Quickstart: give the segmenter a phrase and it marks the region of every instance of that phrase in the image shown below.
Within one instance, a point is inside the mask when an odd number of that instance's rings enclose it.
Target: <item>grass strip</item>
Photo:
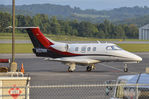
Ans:
[[[60,35],[48,34],[44,34],[45,36],[51,39],[58,41],[98,41],[96,40],[101,41],[124,41],[121,39],[102,39],[90,37],[81,37],[66,35]],[[18,40],[29,40],[30,39],[27,33],[16,33],[15,35],[15,39]],[[0,40],[6,39],[7,40],[11,40],[11,37],[12,33],[0,33]],[[125,41],[149,41],[149,40],[145,40],[131,39],[125,39]]]
[[[122,48],[128,51],[133,52],[149,52],[149,44],[116,44],[118,45]]]
[[[22,44],[15,44],[15,52],[18,53],[32,53],[33,44],[32,46],[32,44],[28,44],[24,43]],[[12,44],[0,44],[0,53],[12,53]]]
[[[149,52],[149,44],[117,44],[117,45],[126,50],[132,52]],[[15,52],[18,53],[32,53],[32,51],[33,45],[31,44],[24,43],[22,44],[15,44]],[[0,44],[0,53],[11,53],[12,48],[11,44],[2,44],[4,43]]]

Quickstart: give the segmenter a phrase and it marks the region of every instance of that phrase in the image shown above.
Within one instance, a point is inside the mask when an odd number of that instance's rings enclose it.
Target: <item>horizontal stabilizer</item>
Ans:
[[[38,27],[14,27],[17,29],[29,29],[36,28],[40,28]],[[8,26],[10,27],[6,27],[9,28],[14,28],[12,26]]]

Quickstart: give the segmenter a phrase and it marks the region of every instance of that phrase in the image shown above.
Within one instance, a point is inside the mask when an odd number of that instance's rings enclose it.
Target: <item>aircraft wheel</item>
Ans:
[[[68,67],[68,72],[73,72],[76,68],[76,64],[74,63],[68,63],[66,64],[70,67]]]
[[[124,72],[128,72],[128,68],[124,68]]]
[[[73,72],[75,70],[72,70],[69,66],[68,71],[69,72]]]
[[[128,72],[128,69],[127,64],[124,64],[124,72]]]
[[[91,66],[87,66],[87,70],[89,73],[92,69],[92,67]]]

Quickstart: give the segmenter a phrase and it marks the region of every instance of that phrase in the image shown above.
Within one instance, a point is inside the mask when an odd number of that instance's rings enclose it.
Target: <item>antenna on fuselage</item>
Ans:
[[[97,40],[97,43],[101,43],[101,42]]]
[[[97,39],[97,43],[100,43],[98,44],[103,43],[107,43],[107,41],[98,41]]]

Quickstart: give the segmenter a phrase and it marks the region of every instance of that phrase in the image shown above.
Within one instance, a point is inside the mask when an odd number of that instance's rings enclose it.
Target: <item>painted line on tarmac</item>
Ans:
[[[116,68],[112,66],[103,64],[104,63],[100,63],[102,66],[114,69],[119,71],[124,72],[122,69]],[[134,74],[135,72],[128,71],[128,73],[130,73]]]
[[[118,68],[116,68],[112,66],[107,65],[100,63],[102,66],[114,69],[120,71],[121,71],[123,72],[124,71]]]

